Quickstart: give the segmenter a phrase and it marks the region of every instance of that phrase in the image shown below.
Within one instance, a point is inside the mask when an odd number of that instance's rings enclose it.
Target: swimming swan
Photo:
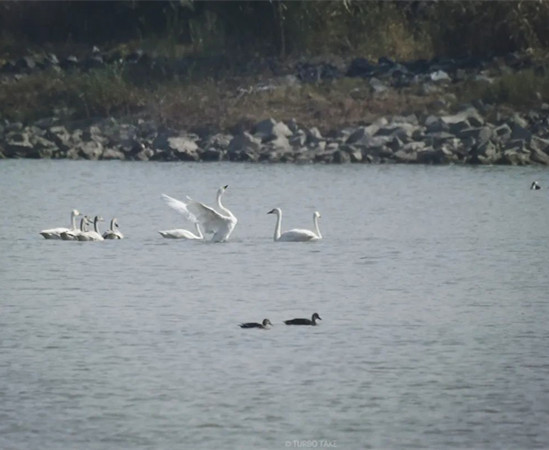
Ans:
[[[68,231],[76,231],[76,216],[80,216],[80,212],[74,208],[71,213],[71,228],[67,228],[63,227],[49,229],[40,231],[40,234],[46,239],[61,239],[61,233]]]
[[[102,237],[104,238],[102,239],[123,239],[124,235],[118,230],[119,226],[117,219],[118,218],[112,218],[110,225],[110,229],[104,232]]]
[[[95,216],[93,223],[94,223],[94,230],[90,231],[86,231],[81,233],[77,235],[78,240],[81,241],[103,241],[104,239],[100,233],[99,230],[98,226],[98,222],[105,220],[100,216]]]
[[[269,329],[269,327],[273,325],[272,324],[269,319],[264,319],[262,323],[243,323],[239,325],[242,328],[252,328]]]
[[[195,222],[195,226],[196,234],[188,230],[184,229],[176,229],[160,231],[159,232],[164,238],[179,239],[199,240],[204,239],[204,237],[201,231],[199,223]]]
[[[318,313],[314,313],[311,320],[309,319],[303,318],[299,318],[283,321],[287,325],[306,325],[315,326],[317,325],[316,320],[322,320],[319,315]]]
[[[205,233],[209,233],[213,234],[212,239],[213,242],[223,242],[227,240],[233,231],[237,223],[237,219],[230,210],[223,206],[221,202],[221,197],[228,187],[228,185],[218,188],[217,195],[217,203],[218,209],[222,212],[219,212],[210,207],[187,196],[186,202],[182,202],[167,196],[163,193],[163,197],[167,200],[169,205],[185,215],[184,210],[193,215]]]
[[[321,217],[319,212],[315,211],[313,215],[313,219],[315,231],[311,231],[306,229],[292,229],[281,234],[281,230],[282,212],[280,208],[274,208],[266,214],[277,214],[277,220],[274,233],[274,241],[293,242],[298,242],[318,240],[323,239],[319,229],[318,220]]]
[[[77,241],[79,235],[85,232],[88,232],[88,224],[92,222],[91,221],[88,216],[83,216],[81,220],[80,221],[80,228],[76,230],[72,231],[72,230],[62,232],[60,236],[62,240],[66,240]]]
[[[204,239],[203,235],[196,217],[188,211],[186,204],[162,193],[162,197],[168,205],[183,215],[189,221],[194,223],[196,234],[191,231],[184,229],[176,229],[160,231],[159,232],[164,238],[179,239],[184,239],[199,240]]]

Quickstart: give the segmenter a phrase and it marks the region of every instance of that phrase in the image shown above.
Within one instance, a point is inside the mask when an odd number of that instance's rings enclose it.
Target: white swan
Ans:
[[[313,219],[315,231],[311,231],[306,229],[292,229],[281,234],[281,230],[282,212],[280,208],[274,208],[266,214],[277,214],[277,221],[274,233],[274,241],[294,242],[298,242],[318,240],[323,239],[319,229],[318,220],[321,217],[319,212],[315,211],[313,215]]]
[[[98,222],[104,220],[103,218],[99,216],[95,216],[93,223],[94,223],[94,230],[90,231],[86,231],[81,233],[77,235],[78,240],[81,241],[103,241],[104,239],[100,233],[99,230],[98,226]]]
[[[83,216],[80,222],[80,228],[76,230],[70,230],[62,232],[60,236],[62,240],[66,240],[77,241],[79,235],[85,232],[88,232],[88,225],[91,221],[88,216]]]
[[[194,223],[196,234],[191,231],[184,229],[175,229],[159,231],[159,232],[164,238],[179,239],[200,240],[204,239],[201,229],[196,217],[188,211],[186,204],[162,193],[162,197],[168,205],[180,213],[189,221]]]
[[[118,230],[119,226],[117,219],[118,218],[112,218],[110,225],[110,229],[104,232],[102,237],[104,238],[102,239],[123,239],[124,235]]]
[[[191,231],[184,229],[176,229],[160,231],[158,232],[165,238],[178,239],[199,240],[204,239],[199,223],[195,222],[194,224],[196,232],[196,235]]]
[[[67,228],[63,227],[49,229],[40,231],[40,234],[46,239],[61,239],[61,233],[68,231],[76,231],[76,217],[80,215],[80,212],[75,209],[71,211],[71,228]]]
[[[228,187],[228,185],[218,188],[217,195],[217,203],[218,209],[222,212],[219,212],[210,207],[187,196],[187,202],[182,202],[172,198],[163,194],[163,197],[167,200],[169,205],[185,215],[185,210],[194,216],[205,233],[213,233],[212,242],[224,242],[229,238],[237,223],[237,219],[230,210],[223,206],[221,202],[221,197]]]

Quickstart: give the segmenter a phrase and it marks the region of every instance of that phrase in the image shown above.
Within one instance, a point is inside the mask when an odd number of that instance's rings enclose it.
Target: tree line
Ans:
[[[163,40],[195,53],[232,53],[283,57],[298,54],[359,54],[370,57],[386,56],[398,58],[503,54],[528,48],[543,49],[549,45],[549,0],[521,0],[505,2],[479,1],[363,1],[349,0],[327,1],[297,1],[281,0],[259,1],[195,1],[191,0],[149,1],[38,1],[0,1],[0,40],[32,45],[73,43],[77,44],[104,45],[127,41]]]

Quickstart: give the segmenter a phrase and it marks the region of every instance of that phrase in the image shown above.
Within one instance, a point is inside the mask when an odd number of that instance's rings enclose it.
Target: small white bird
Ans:
[[[227,240],[233,231],[237,223],[237,219],[230,210],[223,206],[220,199],[228,187],[228,185],[218,188],[217,195],[217,203],[218,209],[222,212],[219,212],[210,207],[187,196],[185,202],[177,200],[162,193],[163,198],[169,203],[167,204],[187,217],[190,213],[198,223],[205,233],[212,234],[212,242],[223,242]]]
[[[311,231],[306,229],[291,229],[281,234],[282,212],[280,208],[274,208],[266,214],[277,214],[277,220],[273,237],[274,241],[291,242],[299,242],[319,240],[323,238],[319,230],[318,219],[321,217],[319,212],[315,211],[313,215],[313,220],[315,231]]]
[[[110,229],[104,232],[102,237],[104,238],[102,239],[123,239],[124,235],[119,231],[119,225],[117,219],[118,218],[112,218],[110,225]]]
[[[40,231],[40,234],[46,239],[61,239],[61,233],[68,231],[73,231],[77,230],[76,225],[76,217],[80,215],[80,212],[75,209],[71,211],[71,228],[59,227]]]

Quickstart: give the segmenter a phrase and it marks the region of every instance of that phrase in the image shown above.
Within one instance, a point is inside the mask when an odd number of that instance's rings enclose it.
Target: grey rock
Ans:
[[[278,122],[271,118],[262,121],[256,124],[254,128],[253,135],[256,137],[261,139],[261,141],[265,142],[276,139],[279,137],[288,137],[293,134],[289,127],[282,122]]]
[[[484,126],[486,127],[472,128],[466,128],[457,133],[458,137],[463,140],[468,138],[472,138],[476,144],[480,145],[485,143],[489,141],[493,136],[493,132],[491,128]]]
[[[168,143],[168,147],[173,153],[173,154],[177,159],[185,161],[198,161],[199,159],[198,151],[199,147],[194,140],[186,136],[180,136],[178,137],[170,137],[167,139]]]
[[[39,156],[38,150],[34,148],[30,140],[29,134],[23,131],[19,132],[14,131],[7,133],[4,144],[5,156],[12,158],[38,158]]]
[[[79,156],[85,159],[92,160],[97,160],[101,158],[103,151],[103,147],[100,143],[92,141],[82,141],[73,146]]]
[[[112,148],[108,148],[103,151],[103,152],[101,156],[101,159],[106,160],[125,160],[126,158],[125,154],[121,151],[117,149]]]
[[[244,132],[240,134],[235,136],[234,136],[229,145],[227,150],[229,154],[235,153],[248,152],[259,152],[261,147],[261,140],[253,136],[248,132]]]
[[[549,155],[543,151],[537,148],[531,148],[530,157],[531,161],[532,161],[539,164],[545,165],[549,165]]]
[[[68,131],[64,126],[55,126],[49,128],[46,132],[45,137],[55,143],[56,146],[65,151],[70,149],[72,145],[71,142],[71,135]]]

